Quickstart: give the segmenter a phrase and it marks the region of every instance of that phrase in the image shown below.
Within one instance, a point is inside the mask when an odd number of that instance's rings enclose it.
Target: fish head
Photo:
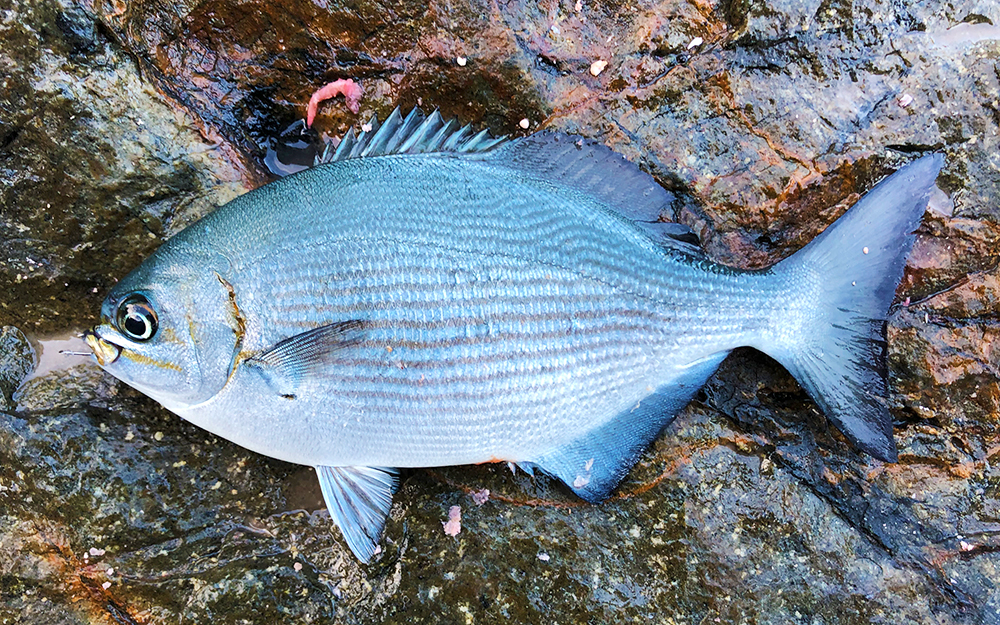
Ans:
[[[177,258],[176,254],[162,254],[163,248],[111,289],[102,306],[100,323],[83,335],[99,365],[106,371],[176,412],[211,399],[225,386],[239,350],[243,325],[241,319],[235,319],[231,288],[210,265],[200,258]]]

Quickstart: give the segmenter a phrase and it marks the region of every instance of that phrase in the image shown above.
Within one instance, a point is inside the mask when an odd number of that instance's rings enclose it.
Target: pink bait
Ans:
[[[314,92],[309,101],[307,112],[307,127],[311,127],[314,121],[320,103],[340,95],[344,96],[348,109],[353,113],[358,113],[360,106],[360,99],[363,94],[362,87],[350,79],[339,79],[326,85]]]

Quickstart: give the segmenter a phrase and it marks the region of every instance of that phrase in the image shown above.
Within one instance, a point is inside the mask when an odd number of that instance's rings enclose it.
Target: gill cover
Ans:
[[[182,245],[162,247],[112,289],[102,306],[102,323],[87,334],[87,341],[101,366],[116,377],[175,411],[207,400],[216,395],[225,385],[239,349],[245,329],[245,322],[237,306],[235,288],[222,276],[229,264],[218,255],[199,253],[181,240]]]

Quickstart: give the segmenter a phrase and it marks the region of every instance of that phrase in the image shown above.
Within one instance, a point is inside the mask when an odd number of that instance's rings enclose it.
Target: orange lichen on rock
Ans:
[[[111,592],[113,586],[106,578],[113,574],[113,568],[106,568],[106,565],[81,562],[74,553],[63,530],[56,525],[35,525],[38,550],[50,566],[50,570],[58,576],[61,588],[69,601],[92,623],[139,625],[146,622],[144,618],[127,606]],[[95,554],[104,555],[104,549],[91,549]]]

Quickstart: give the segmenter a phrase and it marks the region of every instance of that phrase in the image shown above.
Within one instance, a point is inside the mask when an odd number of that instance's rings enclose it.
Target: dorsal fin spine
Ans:
[[[386,154],[393,153],[400,153],[399,147],[413,131],[419,126],[422,119],[416,115],[416,109],[413,109],[408,115],[397,124],[385,141],[384,146],[381,152]],[[397,107],[396,112],[400,111]]]
[[[484,145],[491,140],[490,132],[486,129],[483,129],[478,133],[463,147],[461,151],[464,152],[476,151],[480,145]]]
[[[384,154],[387,152],[384,148],[402,122],[402,118],[397,107],[384,122],[376,129],[373,127],[374,134],[360,155],[363,157]]]
[[[457,130],[457,124],[454,120],[444,121],[438,111],[426,116],[416,107],[404,119],[397,107],[383,123],[379,123],[377,117],[373,117],[369,123],[370,129],[355,133],[352,128],[347,132],[335,150],[328,145],[316,160],[316,165],[349,159],[398,154],[424,154],[438,152],[449,152],[459,154],[488,152],[507,141],[506,137],[493,138],[487,130],[475,134],[470,125]]]
[[[445,145],[445,149],[449,151],[456,151],[462,142],[466,140],[473,131],[470,124],[467,124],[457,133],[451,136]]]
[[[399,153],[409,153],[415,146],[424,142],[429,133],[433,132],[441,124],[439,112],[435,111],[421,123],[399,148]],[[414,108],[410,115],[412,117],[419,114],[419,109]]]
[[[362,131],[356,135],[355,141],[350,152],[346,158],[359,158],[363,152],[366,146],[374,135],[374,133]],[[378,122],[377,118],[373,118],[371,124],[377,124]]]
[[[439,114],[436,110],[432,115],[428,117],[406,142],[401,147],[401,151],[405,153],[409,153],[414,150],[420,145],[426,144],[428,137],[433,135],[443,123]]]
[[[446,122],[429,143],[428,148],[429,151],[437,151],[441,150],[448,136],[453,132],[452,128],[456,125],[456,121],[452,119]]]
[[[332,157],[333,158],[328,159],[324,156],[320,162],[329,162],[341,160],[348,156],[355,142],[355,138],[353,126],[342,139],[335,152]]]

